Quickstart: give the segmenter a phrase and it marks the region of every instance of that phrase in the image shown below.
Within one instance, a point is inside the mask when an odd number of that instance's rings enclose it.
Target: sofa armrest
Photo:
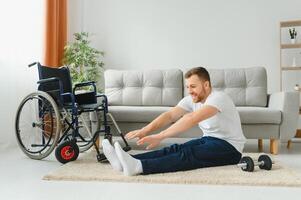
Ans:
[[[295,136],[298,123],[299,113],[299,92],[278,92],[270,95],[268,103],[268,107],[274,109],[280,110],[282,114],[282,118],[280,126],[280,137],[281,141],[285,141],[289,140]]]

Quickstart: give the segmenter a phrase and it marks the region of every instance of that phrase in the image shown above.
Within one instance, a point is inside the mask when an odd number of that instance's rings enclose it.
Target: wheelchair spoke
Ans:
[[[29,127],[33,124],[29,122],[23,122],[25,123],[21,123],[20,122],[19,127]]]

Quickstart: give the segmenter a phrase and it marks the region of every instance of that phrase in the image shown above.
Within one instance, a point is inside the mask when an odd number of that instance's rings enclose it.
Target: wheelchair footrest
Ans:
[[[127,146],[123,147],[123,150],[126,151],[126,152],[131,150],[131,147],[130,146]]]
[[[98,162],[105,163],[109,162],[108,161],[104,154],[99,154],[95,157],[97,157]]]

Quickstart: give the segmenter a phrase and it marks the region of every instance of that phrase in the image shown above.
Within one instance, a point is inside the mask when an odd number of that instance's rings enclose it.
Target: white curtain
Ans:
[[[40,0],[28,0],[24,1],[20,0],[0,0],[0,54],[0,152],[7,148],[16,146],[14,127],[14,121],[16,110],[20,102],[23,97],[36,89],[36,83],[38,75],[36,69],[26,67],[30,62],[39,61],[42,57],[42,53],[44,21],[44,1]]]

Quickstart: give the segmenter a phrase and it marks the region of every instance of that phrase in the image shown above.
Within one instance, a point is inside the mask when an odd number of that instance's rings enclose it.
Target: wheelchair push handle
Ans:
[[[37,64],[37,62],[35,62],[28,65],[29,68]]]
[[[40,65],[40,63],[38,62],[34,62],[28,65],[29,68],[35,65]]]

